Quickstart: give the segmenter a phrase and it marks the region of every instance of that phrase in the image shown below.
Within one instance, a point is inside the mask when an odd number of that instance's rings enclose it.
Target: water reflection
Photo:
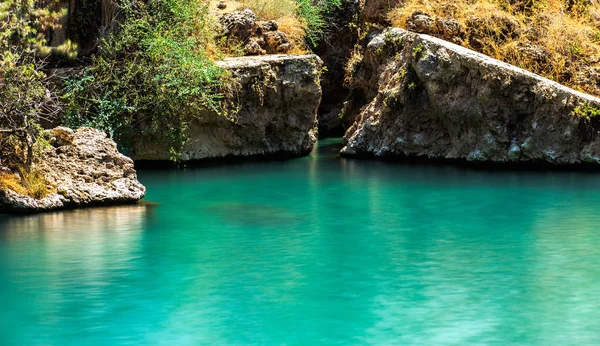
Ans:
[[[24,236],[26,235],[22,233],[38,232],[42,229],[44,234],[51,237],[53,233],[75,232],[79,232],[83,231],[87,232],[124,231],[142,228],[145,220],[155,206],[150,204],[136,204],[130,205],[95,208],[90,208],[46,213],[34,215],[17,215],[10,217],[6,215],[0,216],[0,236],[5,236],[9,238]]]
[[[70,332],[65,326],[65,322],[75,329],[85,331],[92,327],[86,320],[94,316],[109,314],[107,302],[115,291],[106,289],[117,282],[124,283],[135,274],[131,270],[142,249],[141,236],[153,213],[152,208],[141,205],[102,208],[93,208],[0,219],[0,277],[4,284],[0,280],[0,326],[3,330],[0,337],[0,345],[28,345],[47,344],[59,336]],[[14,332],[6,334],[7,329]]]
[[[116,344],[139,345],[259,345],[354,344],[455,345],[474,344],[499,345],[600,344],[597,322],[600,318],[600,238],[596,225],[600,224],[600,176],[584,173],[483,172],[453,167],[437,167],[335,159],[330,156],[332,146],[322,145],[315,156],[294,161],[209,167],[188,170],[139,172],[153,200],[162,202],[157,209],[94,209],[3,220],[0,228],[0,345],[99,345]]]

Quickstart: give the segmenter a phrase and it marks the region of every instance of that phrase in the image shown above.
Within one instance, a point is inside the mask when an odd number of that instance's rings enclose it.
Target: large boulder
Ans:
[[[576,91],[524,70],[440,39],[393,28],[373,38],[368,46],[354,85],[362,86],[364,95],[369,95],[355,122],[345,135],[344,155],[398,158],[413,157],[436,159],[456,159],[474,162],[570,164],[600,164],[600,99]]]
[[[115,142],[107,137],[104,132],[90,128],[81,128],[76,131],[63,127],[59,127],[52,130],[47,130],[44,135],[49,144],[43,151],[38,161],[33,168],[37,172],[45,179],[47,186],[51,193],[42,198],[36,198],[21,194],[7,188],[0,191],[0,212],[36,212],[96,205],[121,204],[134,203],[143,198],[146,190],[144,186],[138,182],[134,165],[132,160],[118,152]]]
[[[228,84],[231,90],[222,101],[238,111],[230,114],[218,114],[212,110],[200,109],[189,126],[189,141],[185,145],[180,159],[184,161],[234,157],[262,156],[267,157],[295,157],[306,155],[312,151],[318,133],[317,128],[316,114],[321,98],[321,90],[319,79],[322,62],[316,55],[268,55],[264,56],[229,58],[217,63],[231,74]],[[167,146],[150,137],[140,136],[134,142],[134,160],[170,160],[170,154]]]

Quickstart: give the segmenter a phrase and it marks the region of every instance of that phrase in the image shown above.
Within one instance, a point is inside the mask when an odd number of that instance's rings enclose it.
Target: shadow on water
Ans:
[[[203,211],[209,214],[215,215],[220,218],[223,222],[239,224],[249,226],[276,226],[294,223],[300,221],[301,215],[288,209],[265,204],[242,203],[234,202],[218,202],[204,207]]]

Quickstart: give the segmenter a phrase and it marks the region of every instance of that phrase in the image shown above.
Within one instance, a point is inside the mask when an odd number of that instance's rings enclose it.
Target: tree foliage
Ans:
[[[7,165],[30,167],[33,159],[33,149],[40,131],[39,122],[46,120],[50,120],[55,117],[60,109],[57,96],[49,86],[46,75],[43,71],[44,59],[49,51],[44,33],[53,26],[60,13],[43,8],[36,8],[34,0],[6,0],[0,4],[0,101],[0,148],[2,155],[0,164]]]
[[[119,0],[119,8],[124,20],[117,31],[103,39],[90,67],[67,81],[65,85],[66,112],[64,121],[69,127],[92,126],[105,131],[118,142],[121,150],[128,151],[133,136],[148,134],[155,136],[157,140],[166,141],[172,150],[172,156],[176,157],[187,139],[186,134],[187,125],[200,108],[220,110],[220,81],[225,73],[211,61],[207,48],[213,39],[206,2],[199,0],[157,0],[148,2],[140,0]]]

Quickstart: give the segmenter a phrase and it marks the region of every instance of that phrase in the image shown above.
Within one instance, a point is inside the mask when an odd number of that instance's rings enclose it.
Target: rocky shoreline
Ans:
[[[222,59],[216,64],[227,71],[229,85],[222,101],[227,114],[200,108],[187,126],[189,139],[176,159],[190,163],[285,159],[307,155],[313,150],[320,128],[324,134],[339,134],[345,124],[344,146],[339,155],[350,158],[464,164],[480,167],[509,168],[573,169],[600,167],[600,98],[579,92],[535,74],[441,39],[396,28],[378,29],[358,41],[349,18],[373,16],[368,7],[361,9],[358,2],[352,0],[334,19],[341,29],[329,34],[328,46],[317,47],[317,54],[298,55],[286,54],[256,55]],[[70,129],[59,127],[43,132],[48,144],[35,166],[46,178],[50,194],[37,198],[5,188],[0,190],[0,212],[27,213],[88,206],[135,203],[144,198],[146,189],[137,179],[134,163],[144,166],[172,162],[173,156],[167,145],[142,133],[134,139],[130,159],[118,152],[117,145],[102,132],[91,128]],[[247,54],[286,52],[292,47],[275,22],[258,22],[251,12],[235,12],[223,18],[228,35],[238,34],[237,41],[252,41],[245,48]],[[349,54],[361,46],[361,54]]]
[[[146,189],[137,179],[136,171],[132,160],[118,152],[116,144],[101,131],[90,128],[81,128],[75,131],[62,127],[47,131],[43,134],[49,144],[34,167],[44,176],[51,191],[46,197],[36,198],[15,192],[9,189],[0,190],[0,212],[21,213],[30,213],[72,208],[101,205],[125,204],[136,203],[145,196]]]

